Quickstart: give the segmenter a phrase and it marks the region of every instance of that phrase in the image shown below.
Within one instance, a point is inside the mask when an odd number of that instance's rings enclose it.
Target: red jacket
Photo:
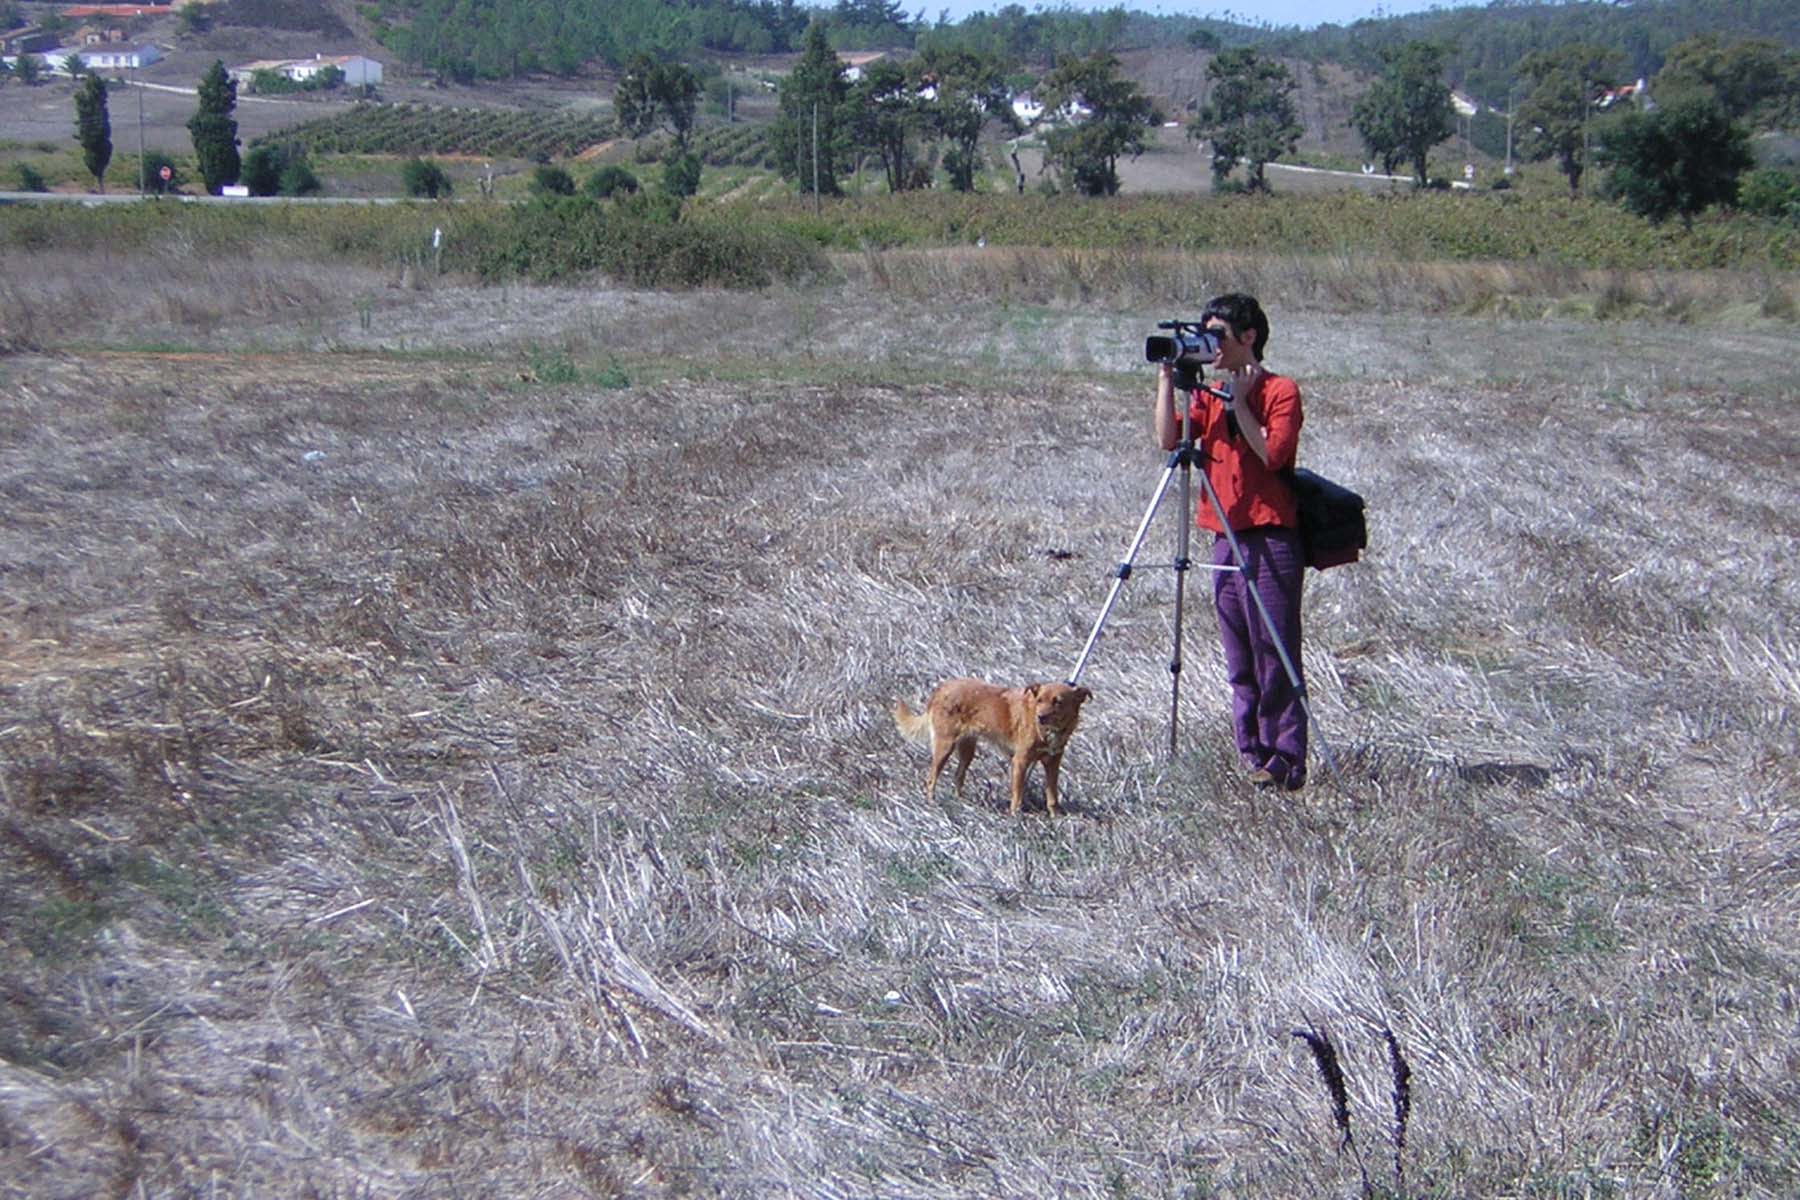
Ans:
[[[1222,402],[1201,389],[1193,392],[1190,407],[1192,430],[1201,461],[1234,533],[1269,525],[1291,527],[1297,526],[1297,502],[1291,488],[1278,476],[1281,470],[1294,466],[1303,413],[1298,385],[1290,378],[1270,374],[1262,376],[1251,395],[1238,403],[1239,419],[1256,419],[1264,431],[1269,460],[1266,466],[1240,437],[1230,438]],[[1203,492],[1197,500],[1196,522],[1214,533],[1224,532]]]

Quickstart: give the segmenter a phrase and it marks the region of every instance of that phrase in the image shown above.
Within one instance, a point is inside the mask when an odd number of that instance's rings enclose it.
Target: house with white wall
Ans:
[[[161,60],[164,56],[158,48],[151,44],[131,46],[118,46],[112,45],[92,46],[79,51],[77,55],[84,66],[90,71],[101,71],[119,69],[139,69]]]
[[[253,87],[255,75],[260,72],[271,72],[298,83],[306,83],[328,68],[335,68],[343,73],[343,84],[353,87],[381,85],[383,78],[383,63],[360,55],[346,55],[332,56],[316,55],[311,58],[254,61],[230,68],[227,74],[243,88]]]

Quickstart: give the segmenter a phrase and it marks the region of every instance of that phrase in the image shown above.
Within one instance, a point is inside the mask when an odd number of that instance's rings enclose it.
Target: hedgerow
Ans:
[[[1696,219],[1690,232],[1671,225],[1658,226],[1600,201],[1434,193],[1376,196],[1348,193],[1312,196],[1142,196],[1087,200],[1070,197],[913,192],[826,202],[815,216],[810,200],[795,198],[757,205],[750,219],[834,249],[973,244],[1194,251],[1242,250],[1305,254],[1343,254],[1414,261],[1519,261],[1585,268],[1793,268],[1800,264],[1800,233],[1788,225],[1740,213],[1713,212]]]
[[[0,206],[0,246],[24,249],[81,248],[101,244],[123,252],[182,243],[211,258],[245,257],[252,247],[379,265],[432,262],[451,272],[468,271],[490,282],[517,278],[557,282],[596,273],[634,286],[753,288],[822,272],[825,259],[816,243],[770,227],[744,223],[727,212],[697,211],[684,220],[679,202],[659,194],[619,202],[549,195],[523,205],[417,203],[376,206],[233,206],[166,203],[77,208],[28,205]],[[441,258],[428,249],[441,229]]]

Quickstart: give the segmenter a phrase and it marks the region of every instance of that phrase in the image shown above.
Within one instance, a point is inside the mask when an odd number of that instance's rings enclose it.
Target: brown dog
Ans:
[[[1054,817],[1058,802],[1058,779],[1063,752],[1077,724],[1081,706],[1090,696],[1090,690],[1064,683],[1040,682],[1009,690],[973,679],[952,679],[939,684],[929,698],[922,713],[915,713],[903,702],[895,703],[894,718],[903,735],[920,741],[928,731],[932,754],[925,785],[927,802],[934,800],[935,787],[953,750],[958,758],[955,782],[959,794],[979,740],[987,741],[1011,755],[1010,813],[1020,813],[1026,776],[1034,762],[1044,763],[1046,812]]]

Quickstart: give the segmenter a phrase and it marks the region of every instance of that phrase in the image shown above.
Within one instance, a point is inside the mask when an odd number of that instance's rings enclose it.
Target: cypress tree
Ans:
[[[113,152],[108,104],[107,86],[98,75],[90,73],[75,96],[77,137],[83,151],[85,165],[95,179],[100,192],[104,194],[104,175]]]
[[[223,185],[236,182],[241,171],[236,122],[232,115],[236,102],[236,83],[229,78],[220,59],[216,61],[200,82],[198,89],[199,106],[188,126],[205,189],[210,193],[217,193]]]

